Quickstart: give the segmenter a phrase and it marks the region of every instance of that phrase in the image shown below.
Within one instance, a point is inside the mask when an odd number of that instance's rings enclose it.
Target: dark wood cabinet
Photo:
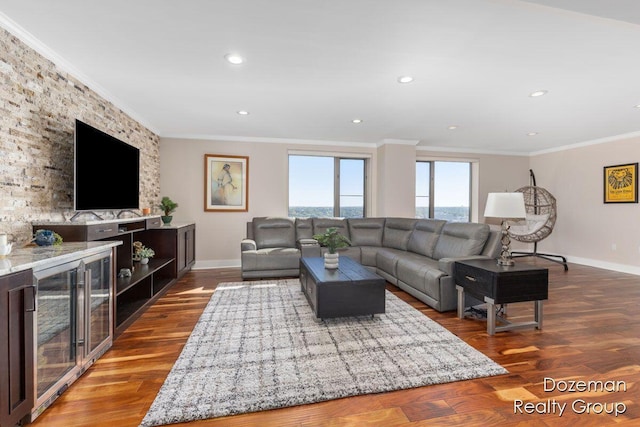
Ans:
[[[180,277],[190,269],[195,262],[195,225],[191,224],[177,229],[177,276]]]
[[[33,227],[50,229],[60,234],[65,241],[79,241],[120,240],[124,244],[118,247],[116,259],[116,274],[123,269],[131,270],[131,276],[117,277],[115,289],[115,336],[119,335],[154,302],[180,277],[190,269],[195,261],[195,224],[189,223],[178,225],[163,226],[160,217],[116,220],[103,222],[52,224],[40,224]],[[133,261],[133,244],[137,241],[154,250],[155,256],[149,260],[148,265]]]
[[[34,402],[34,386],[33,379],[35,290],[33,286],[32,271],[27,270],[20,272],[0,277],[0,343],[4,344],[0,348],[0,427],[11,427],[29,418]]]

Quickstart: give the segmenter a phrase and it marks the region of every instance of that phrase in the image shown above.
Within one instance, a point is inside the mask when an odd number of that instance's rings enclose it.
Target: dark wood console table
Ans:
[[[487,303],[487,333],[492,336],[496,332],[533,327],[542,330],[543,306],[543,300],[548,299],[548,269],[533,267],[524,264],[517,264],[513,266],[502,266],[497,264],[495,260],[475,259],[476,260],[459,261],[454,264],[454,278],[458,295],[458,318],[463,319],[465,311],[465,292]],[[527,301],[534,301],[535,307],[534,321],[528,322],[511,323],[501,319],[506,324],[502,326],[496,326],[496,304],[503,304]]]

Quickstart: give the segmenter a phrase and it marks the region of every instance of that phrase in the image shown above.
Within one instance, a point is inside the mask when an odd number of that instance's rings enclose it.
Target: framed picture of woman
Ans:
[[[249,158],[245,156],[217,155],[216,154],[205,154],[205,211],[216,212],[244,212],[248,211]]]

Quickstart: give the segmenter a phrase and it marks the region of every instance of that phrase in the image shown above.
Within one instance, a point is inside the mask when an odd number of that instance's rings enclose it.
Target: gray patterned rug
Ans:
[[[153,426],[211,418],[329,400],[349,396],[383,392],[508,373],[505,369],[455,336],[444,328],[387,291],[386,296],[386,313],[375,318],[367,317],[333,319],[317,323],[296,279],[270,281],[229,283],[218,286],[141,425]]]

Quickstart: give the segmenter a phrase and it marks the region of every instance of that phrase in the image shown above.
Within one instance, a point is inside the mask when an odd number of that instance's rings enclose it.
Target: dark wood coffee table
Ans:
[[[300,258],[300,274],[301,288],[318,319],[381,314],[385,313],[385,289],[386,281],[382,278],[346,256],[340,256],[338,269],[324,269],[324,258]]]

